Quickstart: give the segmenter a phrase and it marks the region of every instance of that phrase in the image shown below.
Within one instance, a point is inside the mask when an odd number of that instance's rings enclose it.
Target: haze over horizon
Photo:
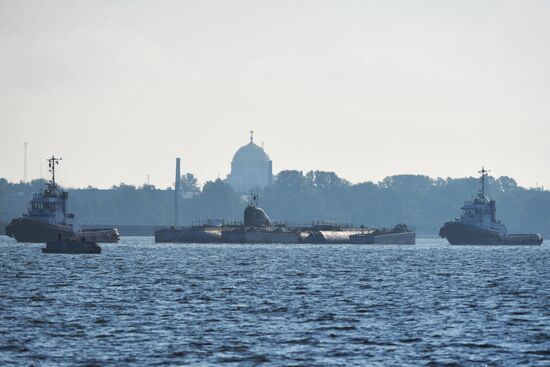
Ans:
[[[148,181],[162,189],[173,183],[175,157],[182,157],[182,172],[193,172],[201,182],[227,176],[234,152],[249,141],[249,130],[254,129],[256,143],[264,142],[276,173],[285,169],[333,171],[351,182],[378,181],[389,175],[408,173],[441,178],[475,176],[482,165],[492,170],[491,176],[512,176],[522,187],[550,186],[550,143],[550,3],[546,1],[462,1],[453,3],[432,1],[297,1],[184,1],[51,1],[0,1],[0,155],[0,177],[16,182],[23,179],[23,143],[28,142],[28,180],[47,176],[47,156],[63,156],[58,177],[62,186],[106,188],[121,183],[140,185]]]

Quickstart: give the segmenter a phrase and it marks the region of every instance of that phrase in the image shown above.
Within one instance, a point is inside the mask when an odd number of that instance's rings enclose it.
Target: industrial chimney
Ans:
[[[175,197],[174,218],[174,225],[177,227],[179,224],[179,208],[180,192],[181,184],[180,179],[181,181],[180,166],[180,158],[178,157],[176,158],[175,189]]]

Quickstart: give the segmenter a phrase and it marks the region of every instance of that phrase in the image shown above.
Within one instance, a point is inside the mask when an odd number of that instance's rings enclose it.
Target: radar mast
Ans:
[[[56,158],[56,157],[52,155],[52,157],[47,159],[49,168],[49,172],[52,174],[52,178],[50,182],[51,185],[53,186],[57,185],[55,183],[55,166],[59,164],[59,160],[60,162],[62,160],[61,156],[60,158]]]
[[[485,171],[484,166],[482,166],[482,170],[478,172],[481,174],[480,182],[481,180],[481,189],[480,196],[483,198],[485,198],[485,179],[488,175],[490,171],[491,170],[486,170]]]

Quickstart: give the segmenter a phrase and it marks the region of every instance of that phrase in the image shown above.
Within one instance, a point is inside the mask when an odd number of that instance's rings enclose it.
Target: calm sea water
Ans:
[[[347,365],[530,365],[550,366],[550,247],[453,247],[438,239],[419,239],[417,246],[283,245],[196,245],[154,244],[151,237],[126,237],[118,244],[104,244],[102,255],[63,255],[41,254],[39,244],[23,245],[3,236],[0,240],[0,365],[177,365],[190,364],[213,365]]]

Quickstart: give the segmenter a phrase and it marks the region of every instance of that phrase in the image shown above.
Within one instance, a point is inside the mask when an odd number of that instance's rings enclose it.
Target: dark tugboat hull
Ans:
[[[5,230],[7,235],[14,238],[17,242],[40,243],[57,241],[59,237],[63,238],[72,239],[76,237],[71,227],[67,226],[55,225],[25,218],[17,218],[10,221]]]
[[[41,249],[43,253],[52,253],[75,254],[101,254],[101,247],[96,244],[96,243],[88,241],[83,242],[81,241],[58,241],[56,242],[50,242],[46,243],[46,247]]]
[[[439,232],[439,236],[446,238],[451,245],[541,245],[543,241],[542,237],[537,234],[519,234],[509,235],[502,237],[495,231],[480,228],[457,222],[446,222]]]
[[[116,229],[93,230],[78,232],[74,232],[72,227],[47,223],[23,217],[11,220],[5,230],[8,236],[14,238],[17,242],[32,243],[57,242],[59,238],[66,239],[79,239],[83,237],[88,240],[107,243],[116,243],[119,239],[119,235]]]

